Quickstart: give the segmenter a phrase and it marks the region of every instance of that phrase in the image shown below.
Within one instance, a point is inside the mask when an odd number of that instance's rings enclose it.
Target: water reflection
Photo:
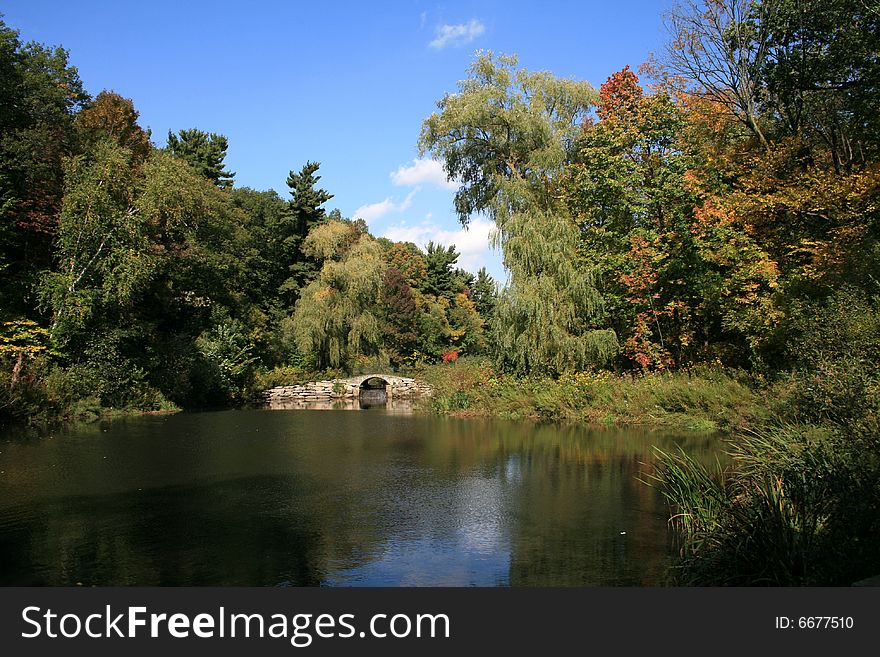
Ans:
[[[416,416],[375,409],[365,413],[237,411],[142,418],[98,424],[41,438],[9,436],[0,444],[0,584],[22,583],[131,585],[646,585],[662,583],[670,555],[664,507],[656,491],[637,480],[651,461],[651,446],[679,444],[699,459],[714,460],[720,442],[707,435],[676,436],[637,430],[604,430]]]
[[[360,398],[303,401],[295,400],[274,401],[264,406],[265,410],[359,410],[382,409],[388,413],[410,415],[416,411],[419,401],[415,399],[403,398],[388,398],[385,391],[362,391]],[[367,392],[371,394],[363,394]]]
[[[368,388],[360,390],[358,402],[361,409],[368,409],[377,406],[386,406],[389,400],[386,391],[385,387],[378,389],[370,389]]]

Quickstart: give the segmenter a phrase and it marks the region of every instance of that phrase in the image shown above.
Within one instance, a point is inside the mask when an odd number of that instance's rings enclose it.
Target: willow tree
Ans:
[[[438,110],[424,121],[419,142],[420,151],[443,160],[448,177],[461,183],[455,197],[455,208],[464,226],[477,212],[487,215],[496,223],[495,241],[510,272],[510,285],[500,294],[492,329],[499,361],[516,371],[555,374],[605,362],[618,350],[614,331],[602,328],[603,304],[590,268],[577,255],[578,233],[558,188],[560,174],[569,159],[581,125],[596,98],[596,91],[586,82],[558,78],[546,72],[531,72],[517,68],[517,57],[479,54],[456,94],[448,94],[438,102]]]
[[[378,316],[377,301],[384,273],[387,268],[381,247],[374,238],[357,230],[353,223],[342,221],[328,221],[313,228],[303,243],[303,253],[323,263],[317,278],[304,288],[296,305],[290,324],[297,349],[304,354],[316,354],[318,367],[338,367],[349,363],[356,358],[378,355],[383,331]]]

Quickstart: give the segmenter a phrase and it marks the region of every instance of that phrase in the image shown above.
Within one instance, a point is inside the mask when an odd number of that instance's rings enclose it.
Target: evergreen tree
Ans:
[[[235,173],[224,170],[224,162],[228,147],[228,141],[225,136],[206,132],[196,129],[179,130],[177,136],[169,130],[167,144],[168,150],[175,156],[185,160],[196,172],[212,181],[216,185],[222,189],[232,188]]]
[[[488,274],[485,267],[481,267],[472,286],[470,287],[471,297],[475,304],[477,311],[485,321],[489,321],[493,315],[498,297],[498,292],[497,285],[493,278]]]
[[[437,245],[432,241],[427,244],[425,258],[427,269],[425,278],[420,287],[421,292],[439,297],[443,296],[451,299],[454,295],[462,289],[460,277],[456,275],[454,267],[460,255],[453,244],[447,247]]]
[[[277,237],[278,254],[288,266],[288,276],[279,288],[287,302],[291,305],[296,301],[299,291],[315,279],[319,270],[319,264],[315,257],[302,250],[304,242],[312,229],[328,220],[326,212],[322,206],[334,196],[325,190],[316,187],[321,177],[316,175],[321,163],[307,161],[298,174],[291,169],[286,183],[290,189],[291,198],[284,213]],[[341,216],[336,213],[335,220],[341,220]]]

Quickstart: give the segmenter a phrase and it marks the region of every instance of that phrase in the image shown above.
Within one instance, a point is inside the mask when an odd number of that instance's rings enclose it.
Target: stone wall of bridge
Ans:
[[[361,387],[368,379],[380,379],[386,382],[385,391],[389,399],[409,399],[431,395],[432,390],[430,384],[411,378],[381,374],[371,374],[342,379],[335,379],[288,386],[279,386],[262,392],[262,400],[267,403],[312,402],[352,399],[357,399],[360,395]]]

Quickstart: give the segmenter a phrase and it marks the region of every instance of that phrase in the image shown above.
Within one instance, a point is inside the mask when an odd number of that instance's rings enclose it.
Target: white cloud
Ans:
[[[477,218],[471,221],[467,229],[446,230],[431,222],[430,214],[424,223],[415,226],[400,224],[388,227],[382,236],[394,241],[412,242],[422,248],[430,241],[447,246],[454,245],[461,255],[456,265],[475,274],[481,266],[486,266],[491,257],[489,238],[495,224],[485,218]]]
[[[395,206],[390,197],[380,202],[361,206],[354,211],[353,218],[360,218],[369,223],[393,210]]]
[[[414,159],[412,165],[408,166],[403,165],[389,175],[394,185],[405,186],[427,183],[450,189],[456,189],[459,185],[454,181],[449,181],[441,161],[433,159]]]
[[[438,50],[450,45],[455,46],[463,45],[471,42],[485,32],[485,27],[478,19],[471,19],[469,22],[460,24],[444,24],[437,27],[435,39],[430,42],[429,46]]]
[[[371,204],[361,206],[354,211],[353,218],[361,218],[368,224],[390,213],[397,212],[402,212],[406,210],[411,206],[412,200],[415,195],[419,190],[418,187],[409,193],[403,201],[399,203],[395,203],[391,197],[387,197],[383,201]]]

